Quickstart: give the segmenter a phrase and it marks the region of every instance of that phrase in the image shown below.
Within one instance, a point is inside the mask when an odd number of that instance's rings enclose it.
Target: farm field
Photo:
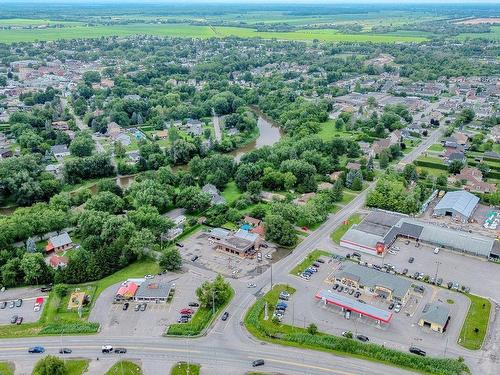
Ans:
[[[25,42],[40,40],[48,41],[61,39],[94,38],[105,36],[125,36],[141,34],[148,34],[158,36],[185,37],[196,38],[225,37],[233,36],[246,38],[251,37],[259,37],[267,39],[298,40],[311,41],[316,39],[322,41],[340,41],[385,43],[400,42],[419,42],[426,41],[426,38],[417,36],[370,34],[372,33],[346,34],[330,29],[304,30],[289,32],[259,32],[251,28],[197,26],[186,24],[133,24],[129,25],[91,26],[79,26],[59,28],[37,29],[8,29],[0,30],[0,42],[6,43]]]

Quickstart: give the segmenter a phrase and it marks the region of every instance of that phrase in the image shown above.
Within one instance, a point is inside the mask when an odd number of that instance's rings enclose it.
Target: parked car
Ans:
[[[193,307],[199,307],[199,303],[195,302],[190,302],[188,305],[188,306]]]
[[[141,307],[141,304],[137,304],[134,308],[134,311],[139,311]]]
[[[21,299],[17,299],[15,303],[16,307],[20,307],[22,306],[23,300]]]
[[[402,305],[399,303],[397,303],[394,308],[394,310],[397,314],[398,313],[401,311]]]
[[[413,263],[415,259],[414,257],[409,257],[408,261],[409,263]]]
[[[101,349],[102,349],[102,353],[111,353],[113,351],[113,347],[110,345],[103,345]]]
[[[360,303],[366,304],[366,302],[364,300],[360,299],[356,300]]]
[[[336,290],[339,286],[340,285],[336,283],[332,286],[332,290]]]
[[[247,288],[256,288],[257,285],[254,283],[249,283],[247,286]]]
[[[317,262],[321,263],[325,263],[326,262],[322,259],[320,258],[316,260],[318,261]]]
[[[125,354],[127,351],[127,349],[125,348],[117,348],[113,351],[117,354]]]
[[[36,346],[34,347],[30,347],[28,350],[29,353],[43,353],[45,352],[45,348],[41,346]]]
[[[123,311],[124,309],[124,311],[128,309],[129,307],[129,303],[127,302],[125,303],[124,304],[122,308]]]
[[[422,286],[415,286],[414,289],[415,292],[423,294],[425,290],[426,289]]]
[[[6,301],[2,301],[0,304],[0,309],[5,309],[7,305],[7,302]]]
[[[185,314],[190,315],[194,314],[194,310],[189,308],[183,308],[185,309],[181,309],[180,312],[181,314]]]
[[[272,255],[270,254],[266,254],[265,257],[267,259],[272,260]]]
[[[224,312],[224,313],[221,318],[222,321],[226,321],[228,319],[229,315],[229,314],[228,312]]]
[[[434,254],[438,254],[440,250],[439,246],[438,248],[437,246],[434,250]]]
[[[17,321],[18,316],[17,315],[13,315],[15,316],[12,316],[10,322],[11,324],[15,324]]]
[[[10,301],[9,304],[9,308],[11,308],[11,309],[15,307],[15,301]]]
[[[438,278],[436,281],[436,285],[440,286],[443,282],[443,279],[442,278]]]
[[[396,251],[400,251],[400,247],[396,246],[392,246],[390,249]]]
[[[252,367],[263,366],[265,363],[266,362],[262,359],[257,359],[252,362]]]
[[[339,293],[343,291],[344,287],[341,285],[340,285],[337,290]]]
[[[341,335],[344,337],[352,338],[352,332],[350,331],[343,331]]]
[[[73,351],[69,348],[60,348],[59,353],[62,354],[71,354],[72,352]]]
[[[354,294],[354,298],[359,298],[361,295],[362,294],[358,291],[357,290]]]
[[[392,310],[394,308],[395,304],[394,303],[390,303],[388,307],[389,310]]]
[[[370,339],[366,336],[362,335],[357,335],[356,338],[361,341],[364,342],[368,342],[369,340]]]
[[[154,275],[148,274],[143,277],[146,279],[153,279],[154,277]]]
[[[356,258],[361,259],[361,254],[358,253],[358,252],[354,252],[351,254],[351,258],[352,257]]]
[[[198,255],[194,255],[191,259],[192,262],[194,262],[200,257]]]
[[[402,272],[403,275],[406,275],[408,273],[408,269],[406,268],[404,268]]]
[[[45,286],[40,288],[41,292],[50,292],[52,290],[52,286]]]
[[[22,324],[23,320],[23,317],[21,316],[19,316],[16,321],[17,326],[18,325]]]
[[[179,323],[187,323],[189,320],[189,318],[185,316],[184,317],[182,316],[176,321]]]
[[[185,246],[181,243],[177,242],[176,245],[177,246],[182,248]]]
[[[450,289],[453,287],[453,282],[448,282],[447,284],[447,288]]]
[[[279,296],[279,299],[284,300],[288,300],[290,296],[290,295],[291,294],[286,291],[282,291]]]
[[[140,307],[141,312],[142,311],[145,311],[147,306],[147,303],[142,303]]]
[[[349,291],[349,295],[353,295],[354,293],[354,289],[350,289]]]
[[[422,356],[426,356],[426,352],[419,348],[413,346],[409,348],[409,352]]]

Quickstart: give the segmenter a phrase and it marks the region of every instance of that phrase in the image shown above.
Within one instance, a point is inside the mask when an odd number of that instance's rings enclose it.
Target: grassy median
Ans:
[[[197,364],[188,364],[184,362],[179,362],[179,363],[175,365],[172,369],[170,374],[173,375],[199,375],[200,373],[201,366]],[[189,373],[188,371],[189,368]]]
[[[468,296],[471,302],[466,318],[462,327],[458,341],[458,344],[465,348],[472,350],[479,350],[483,344],[485,336],[487,332],[491,308],[491,304],[489,300],[478,296],[469,294]]]
[[[9,362],[0,362],[0,374],[5,375],[13,375],[14,373],[14,365]]]
[[[231,294],[228,300],[224,304],[220,306],[216,309],[214,314],[212,308],[203,307],[199,307],[193,316],[190,322],[186,323],[182,323],[174,324],[170,325],[167,330],[166,335],[179,336],[197,336],[201,334],[211,323],[214,319],[218,317],[220,314],[230,302],[234,296],[234,291],[231,287]]]
[[[322,256],[331,257],[332,255],[331,253],[323,250],[316,249],[307,255],[307,257],[290,271],[290,274],[295,275],[297,275],[309,267]]]
[[[267,302],[270,315],[282,290],[287,290],[291,293],[295,292],[293,288],[282,285],[276,285],[273,289],[255,303],[246,314],[244,322],[246,327],[251,334],[261,340],[289,346],[319,350],[332,353],[381,363],[426,374],[445,375],[451,375],[470,374],[470,371],[463,361],[445,358],[422,357],[369,343],[362,343],[355,340],[319,332],[314,334],[309,333],[307,329],[276,323],[271,320],[264,321],[264,310]]]
[[[142,373],[141,367],[133,362],[124,360],[120,360],[111,367],[106,373],[106,375],[141,375]]]

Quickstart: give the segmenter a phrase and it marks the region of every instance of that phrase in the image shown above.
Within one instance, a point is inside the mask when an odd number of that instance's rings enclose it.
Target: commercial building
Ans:
[[[378,322],[389,323],[392,318],[392,313],[390,312],[365,303],[366,304],[361,303],[356,300],[343,295],[344,294],[336,294],[328,290],[320,290],[315,296],[315,298],[322,301],[326,304],[329,304],[337,306],[341,308],[343,312],[347,311],[354,312],[366,317],[376,320]]]
[[[451,192],[447,192],[434,208],[433,215],[438,216],[449,216],[466,223],[472,215],[480,199],[476,196],[466,191],[455,191]]]
[[[407,279],[371,268],[361,266],[355,263],[347,262],[342,265],[340,270],[335,275],[335,281],[349,287],[362,290],[366,293],[391,301],[397,301],[405,303],[409,295],[411,286],[411,282]]]
[[[451,318],[450,315],[450,311],[448,307],[444,305],[435,303],[429,303],[425,305],[423,310],[422,315],[418,323],[422,327],[427,327],[434,331],[442,333],[446,331],[447,326]]]
[[[424,222],[399,214],[380,211],[373,211],[362,222],[351,227],[340,240],[340,245],[347,248],[373,255],[382,256],[389,247],[399,238],[411,239],[447,249],[481,257],[500,258],[500,242],[490,237],[479,234],[456,230],[430,223]]]
[[[157,303],[162,302],[167,302],[172,286],[170,283],[144,282],[139,285],[139,286],[135,294],[134,299],[135,301],[146,302],[150,302],[152,301]]]
[[[252,233],[242,229],[240,229],[234,233],[220,228],[215,228],[210,232],[210,237],[214,242],[216,250],[223,251],[243,258],[254,256],[260,245],[261,239],[260,235],[256,233]]]

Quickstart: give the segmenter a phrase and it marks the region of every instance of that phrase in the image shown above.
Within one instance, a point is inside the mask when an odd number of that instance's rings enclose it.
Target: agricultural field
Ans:
[[[207,26],[198,26],[186,24],[131,24],[129,25],[89,26],[78,26],[59,28],[35,29],[8,29],[0,30],[0,42],[7,43],[57,40],[61,39],[94,38],[106,36],[126,36],[143,34],[159,36],[200,38],[221,37],[228,37],[232,36],[246,38],[258,37],[268,39],[293,40],[311,41],[315,40],[337,42],[367,42],[382,43],[405,42],[424,42],[428,38],[412,35],[391,35],[366,33],[352,34],[347,34],[331,29],[303,30],[284,32],[261,32],[251,28],[230,27],[220,26],[215,27]]]

